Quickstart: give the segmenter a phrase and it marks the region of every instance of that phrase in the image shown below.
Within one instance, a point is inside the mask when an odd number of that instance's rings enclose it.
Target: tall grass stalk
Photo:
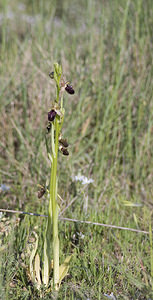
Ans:
[[[152,291],[153,289],[153,241],[152,232],[151,221],[150,224],[149,228],[150,238],[150,254],[151,268],[151,281]]]

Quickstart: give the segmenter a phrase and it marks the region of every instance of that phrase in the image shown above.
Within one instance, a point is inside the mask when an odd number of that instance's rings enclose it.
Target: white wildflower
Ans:
[[[92,183],[95,181],[93,179],[89,178],[89,179],[86,177],[82,175],[78,174],[79,175],[74,176],[74,180],[76,181],[80,181],[83,185]]]

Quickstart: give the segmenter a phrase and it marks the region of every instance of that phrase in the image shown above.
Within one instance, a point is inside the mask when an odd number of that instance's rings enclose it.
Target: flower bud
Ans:
[[[47,129],[47,133],[49,133],[51,129],[51,122],[48,122],[48,124],[46,128]]]
[[[62,74],[62,68],[58,63],[54,63],[54,69],[57,76],[61,76]]]
[[[53,122],[55,118],[57,113],[56,112],[53,108],[52,110],[48,112],[48,121],[52,122],[52,120]]]
[[[50,72],[49,75],[50,78],[53,79],[54,79],[54,72]]]

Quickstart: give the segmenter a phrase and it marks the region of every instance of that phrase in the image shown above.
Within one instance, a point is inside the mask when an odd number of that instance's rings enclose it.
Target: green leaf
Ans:
[[[60,286],[61,282],[66,275],[67,275],[69,268],[69,263],[71,259],[72,255],[71,255],[67,257],[64,262],[59,268],[59,284]]]
[[[42,280],[43,278],[43,282],[47,287],[49,280],[49,261],[47,253],[47,240],[45,237],[44,246],[44,266]]]
[[[35,276],[33,266],[33,260],[35,256],[38,246],[38,236],[34,231],[33,233],[36,239],[35,245],[31,253],[30,258],[30,274],[32,281],[35,281]]]
[[[134,203],[130,201],[123,201],[123,203],[125,206],[134,207],[140,207],[143,205],[140,203]]]
[[[40,258],[38,253],[37,252],[35,259],[34,269],[35,271],[35,279],[37,286],[37,287],[39,290],[41,285],[40,270]]]

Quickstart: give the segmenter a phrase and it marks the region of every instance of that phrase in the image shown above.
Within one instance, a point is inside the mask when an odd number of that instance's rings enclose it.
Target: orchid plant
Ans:
[[[63,279],[67,275],[69,267],[71,256],[67,257],[62,265],[59,265],[59,249],[58,224],[59,206],[57,200],[58,180],[57,176],[57,172],[58,152],[60,151],[64,157],[69,155],[68,146],[67,140],[63,138],[61,132],[63,124],[65,111],[63,105],[63,95],[65,90],[72,95],[75,93],[73,87],[67,81],[66,83],[61,79],[62,73],[62,68],[58,63],[54,63],[54,71],[49,74],[50,78],[54,80],[56,84],[56,98],[53,105],[48,113],[48,122],[46,136],[46,146],[49,160],[51,165],[50,172],[50,182],[49,187],[46,191],[48,194],[49,202],[47,223],[44,242],[43,256],[43,260],[44,259],[41,270],[40,263],[40,258],[38,252],[38,237],[36,233],[34,233],[36,241],[35,246],[30,256],[30,275],[32,280],[36,285],[39,290],[43,283],[46,287],[51,287],[52,290],[58,290]],[[39,199],[44,193],[45,189],[41,188],[39,192]],[[53,272],[53,278],[50,277]]]

